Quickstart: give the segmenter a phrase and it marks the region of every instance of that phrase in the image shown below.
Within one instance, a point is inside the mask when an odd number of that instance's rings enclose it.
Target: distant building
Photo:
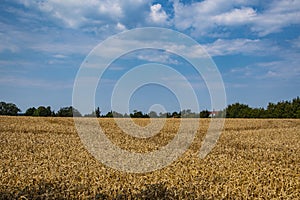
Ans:
[[[214,117],[218,115],[220,111],[209,111],[209,117],[213,118]]]

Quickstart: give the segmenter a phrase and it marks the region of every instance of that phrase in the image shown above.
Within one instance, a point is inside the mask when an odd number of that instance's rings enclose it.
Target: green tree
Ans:
[[[134,110],[132,115],[132,112],[130,115],[131,118],[149,118],[149,115],[148,114],[144,114],[140,111]]]
[[[101,113],[100,108],[98,106],[95,110],[95,114],[97,118],[99,118]]]
[[[32,108],[28,108],[25,113],[25,116],[33,116],[35,111],[36,111],[36,108],[34,107],[30,107]]]
[[[123,118],[124,117],[123,114],[119,113],[120,112],[113,111],[112,114],[114,118]]]
[[[251,109],[248,105],[244,104],[237,103],[229,105],[226,109],[226,117],[229,118],[248,118],[250,117]]]
[[[191,113],[191,109],[186,109],[188,110],[182,110],[181,113],[181,117],[184,118],[188,118]]]
[[[110,118],[123,118],[124,116],[124,115],[115,111],[109,111],[105,116],[105,117]],[[127,115],[126,113],[125,115]]]
[[[33,116],[40,116],[45,117],[52,116],[53,111],[52,113],[51,108],[50,106],[46,107],[44,106],[40,106],[36,109],[35,109],[32,115]]]
[[[194,118],[199,117],[199,114],[195,114],[197,113],[191,111],[191,109],[185,109],[187,110],[182,110],[181,113],[181,117],[184,118]]]
[[[226,109],[222,110],[218,111],[218,112],[215,116],[215,118],[222,118],[226,117]]]
[[[114,111],[109,111],[105,116],[105,117],[112,118],[114,117],[113,112]]]
[[[269,103],[267,107],[266,114],[267,117],[274,118],[300,118],[300,98],[298,97],[296,98],[295,98],[291,101],[281,101],[276,104],[274,103]]]
[[[210,112],[208,110],[204,110],[200,112],[200,118],[209,118]]]
[[[143,113],[140,111],[134,110],[132,115],[131,113],[130,116],[130,117],[135,118],[143,118]]]
[[[250,114],[249,112],[249,117],[252,118],[266,118],[266,113],[264,109],[265,108],[252,108]]]
[[[164,113],[160,112],[159,115],[160,118],[172,118],[172,114],[169,112]]]
[[[293,112],[292,117],[295,118],[300,118],[300,97],[296,97],[298,98],[293,99],[291,104],[292,110],[292,114]]]
[[[57,116],[62,117],[80,117],[82,116],[80,112],[76,109],[71,106],[67,107],[59,108],[61,109],[57,112]]]
[[[154,111],[150,111],[148,115],[149,115],[150,118],[158,118],[158,116],[156,112]]]
[[[4,115],[15,116],[19,113],[17,112],[21,112],[21,111],[15,104],[11,103],[0,102],[0,115]]]
[[[172,117],[175,118],[180,118],[181,116],[181,112],[179,112],[179,113],[175,111],[175,112],[172,113]]]

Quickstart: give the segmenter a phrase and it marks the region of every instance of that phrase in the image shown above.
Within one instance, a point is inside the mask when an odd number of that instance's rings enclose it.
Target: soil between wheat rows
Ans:
[[[226,119],[222,134],[215,147],[203,160],[198,157],[202,140],[206,133],[209,123],[209,119],[202,119],[195,138],[189,149],[178,159],[165,168],[148,173],[128,173],[112,169],[97,161],[84,147],[77,132],[72,118],[12,117],[0,117],[0,199],[141,199],[243,199],[247,198],[280,199],[299,199],[300,189],[300,119]],[[99,118],[99,122],[107,137],[116,145],[125,150],[142,153],[157,150],[172,140],[176,134],[180,123],[180,119],[167,119],[166,123],[160,133],[148,139],[138,139],[124,133],[116,124],[113,119]],[[146,119],[135,119],[135,123],[141,126],[145,126],[150,122]]]

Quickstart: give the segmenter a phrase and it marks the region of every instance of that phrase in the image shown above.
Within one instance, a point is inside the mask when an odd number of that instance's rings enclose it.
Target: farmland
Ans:
[[[269,199],[273,198],[294,199],[299,198],[300,188],[300,119],[226,119],[224,130],[213,151],[204,160],[198,157],[202,139],[206,132],[209,124],[209,119],[200,119],[201,123],[194,141],[188,150],[177,160],[163,169],[141,174],[121,172],[110,168],[97,161],[84,147],[78,135],[72,118],[30,117],[9,117],[1,116],[0,124],[0,199],[13,199],[17,198],[30,199],[60,198],[73,199],[158,199],[229,199],[260,198]],[[113,119],[102,118],[98,121],[108,137],[113,143],[126,150],[136,152],[144,152],[153,151],[167,144],[175,135],[180,123],[180,119],[167,119],[166,123],[159,134],[147,139],[137,139],[123,133],[115,123]],[[149,123],[148,119],[134,119],[137,124],[144,126]]]

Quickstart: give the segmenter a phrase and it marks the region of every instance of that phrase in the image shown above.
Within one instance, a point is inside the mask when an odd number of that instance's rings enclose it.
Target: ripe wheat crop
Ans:
[[[122,172],[109,168],[92,157],[81,142],[71,118],[0,117],[0,199],[55,199],[59,198],[68,199],[222,199],[243,199],[247,198],[276,199],[298,199],[300,192],[300,120],[294,119],[226,119],[224,130],[215,147],[205,159],[200,159],[198,155],[201,143],[209,124],[209,119],[202,119],[196,137],[188,150],[177,160],[165,168],[148,173],[139,174]],[[181,119],[167,119],[166,123],[160,133],[148,139],[138,139],[124,133],[116,124],[113,119],[102,119],[98,121],[109,139],[121,148],[135,152],[144,152],[153,151],[167,144],[175,135]],[[147,119],[135,119],[136,124],[144,126],[148,123]]]

